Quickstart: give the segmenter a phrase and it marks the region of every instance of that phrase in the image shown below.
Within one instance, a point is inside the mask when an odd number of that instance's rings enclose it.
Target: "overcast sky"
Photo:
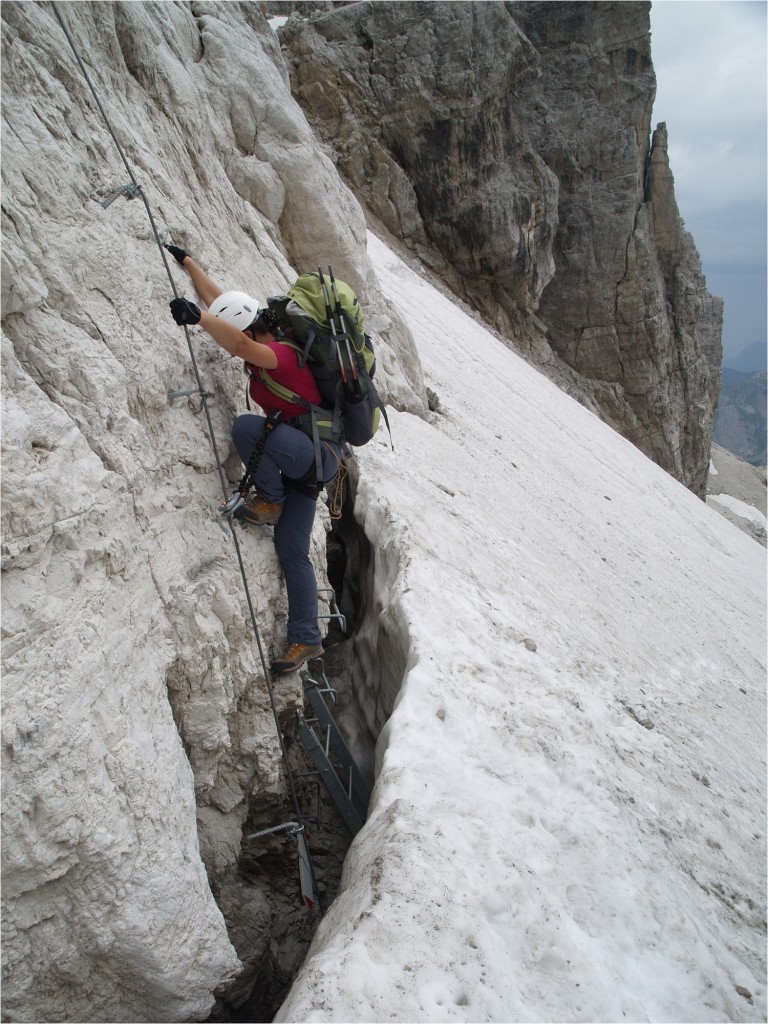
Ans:
[[[664,120],[668,125],[670,162],[679,210],[700,254],[709,291],[726,299],[723,338],[725,361],[751,343],[766,341],[766,45],[766,3],[762,0],[653,0],[651,9],[652,57],[657,79],[657,91],[652,127]]]

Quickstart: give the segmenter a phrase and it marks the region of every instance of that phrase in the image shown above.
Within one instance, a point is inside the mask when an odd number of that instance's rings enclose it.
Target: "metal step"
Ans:
[[[305,673],[305,696],[312,708],[315,717],[307,720],[301,712],[297,712],[297,729],[300,740],[313,762],[323,783],[340,812],[350,832],[354,835],[361,829],[364,822],[371,793],[354,761],[323,697],[323,692],[333,693],[327,685],[323,691],[317,682]]]

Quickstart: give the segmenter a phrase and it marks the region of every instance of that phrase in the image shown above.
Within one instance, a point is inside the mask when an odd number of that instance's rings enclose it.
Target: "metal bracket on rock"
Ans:
[[[142,191],[140,185],[129,183],[120,187],[100,202],[102,207],[106,209],[118,198],[123,195],[130,200],[140,195]]]
[[[328,594],[332,595],[328,599],[330,610],[330,614],[318,614],[317,619],[337,619],[343,632],[347,629],[345,616],[339,610],[335,598],[335,591],[331,588],[318,588],[318,594]]]
[[[246,841],[251,841],[284,831],[289,831],[292,833],[298,833],[303,831],[304,826],[295,821],[291,821],[250,834],[245,837]]]
[[[306,694],[308,687],[315,687],[322,694],[327,694],[334,707],[337,703],[337,691],[332,687],[325,673],[323,659],[312,659],[320,664],[319,672],[321,676],[321,681],[316,680],[308,669],[300,672],[300,678],[303,682],[304,690]]]
[[[306,908],[313,909],[316,905],[319,910],[319,903],[316,891],[310,856],[303,824],[294,821],[290,821],[246,836],[246,840],[255,840],[270,835],[285,831],[292,835],[296,838],[299,866],[299,875],[301,892]]]
[[[196,395],[200,396],[202,398],[208,398],[213,397],[212,393],[203,389],[197,388],[192,388],[188,389],[169,391],[167,394],[167,398],[169,403],[175,399],[181,397],[190,397]]]

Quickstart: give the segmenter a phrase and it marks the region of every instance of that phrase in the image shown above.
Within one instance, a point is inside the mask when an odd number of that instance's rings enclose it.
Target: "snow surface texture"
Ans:
[[[382,436],[360,453],[356,515],[376,547],[376,590],[381,636],[399,630],[408,663],[399,693],[360,694],[370,721],[381,720],[395,704],[377,747],[378,777],[368,822],[349,850],[341,894],[329,910],[277,1021],[752,1021],[765,1019],[765,554],[761,548],[501,344],[370,236],[368,248],[385,291],[408,317],[438,409],[431,423],[393,412],[394,455]]]

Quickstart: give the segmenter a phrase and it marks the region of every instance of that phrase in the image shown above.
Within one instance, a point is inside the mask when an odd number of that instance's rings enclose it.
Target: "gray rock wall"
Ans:
[[[655,81],[651,59],[648,2],[412,3],[365,2],[305,20],[293,18],[281,30],[295,95],[333,152],[350,186],[373,213],[521,350],[536,360],[554,379],[700,496],[705,493],[713,410],[718,396],[722,303],[708,294],[695,248],[678,215],[666,151],[666,132],[660,129],[651,148],[650,127]]]
[[[553,271],[551,244],[557,221],[557,181],[530,144],[525,124],[510,99],[537,77],[538,55],[510,17],[507,4],[364,2],[307,21],[293,17],[279,32],[290,64],[294,93],[329,146],[355,192],[394,235],[406,241],[426,262],[441,271],[458,293],[474,299],[498,326],[509,330],[534,308]]]
[[[168,400],[168,392],[195,386],[187,344],[167,312],[172,290],[141,199],[99,202],[129,179],[50,4],[10,2],[2,5],[3,723],[3,1015],[10,1020],[195,1020],[208,1016],[215,988],[228,985],[243,961],[256,962],[269,940],[270,894],[241,884],[236,869],[249,805],[285,793],[278,742],[230,533],[216,513],[223,492],[199,398]],[[260,297],[283,291],[297,273],[327,263],[358,289],[378,341],[380,389],[390,402],[419,414],[425,407],[419,364],[407,330],[386,306],[366,256],[364,217],[291,98],[276,39],[255,4],[191,3],[61,3],[62,12],[152,210],[161,238],[185,245],[223,286],[244,288]],[[242,370],[203,334],[191,331],[229,489],[243,472],[229,440],[230,421],[245,407]],[[267,657],[282,646],[287,608],[269,529],[242,533],[241,550]],[[318,575],[325,575],[325,518],[319,515],[312,541]],[[295,678],[276,695],[280,713],[300,699]],[[186,274],[169,260],[180,294],[194,295]],[[215,892],[238,944],[235,952]]]

